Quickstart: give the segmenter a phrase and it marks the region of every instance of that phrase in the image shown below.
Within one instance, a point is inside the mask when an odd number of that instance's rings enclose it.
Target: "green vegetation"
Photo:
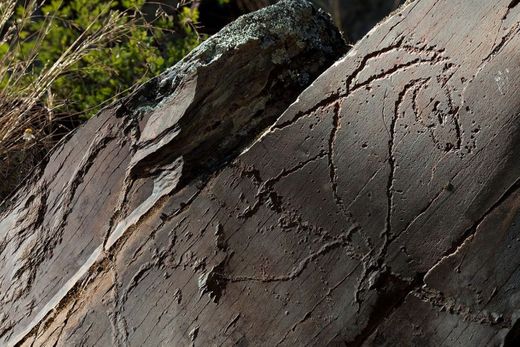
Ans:
[[[53,81],[49,91],[59,100],[66,100],[66,113],[83,113],[88,116],[96,112],[100,105],[113,98],[132,86],[160,73],[167,67],[172,65],[198,44],[199,38],[193,26],[199,16],[197,8],[182,7],[175,17],[159,10],[157,17],[148,22],[142,12],[145,0],[118,0],[109,2],[101,0],[74,0],[66,2],[58,0],[51,0],[39,9],[42,17],[36,16],[18,33],[21,40],[17,57],[21,62],[31,58],[31,53],[37,46],[38,54],[25,77],[30,85],[49,66],[55,63],[64,52],[83,36],[93,35],[102,29],[110,16],[118,16],[110,25],[121,27],[122,31],[103,42],[98,43]],[[20,5],[16,11],[16,19],[25,17],[27,9]],[[3,43],[2,52],[9,48],[9,43]],[[42,39],[33,39],[43,34]]]
[[[89,118],[105,105],[122,96],[144,81],[160,73],[179,60],[202,40],[195,27],[199,15],[197,6],[181,2],[178,7],[170,8],[141,0],[0,0],[0,178],[3,183],[0,187],[0,201],[16,188],[47,154],[57,141],[80,123],[80,119]]]
[[[88,118],[97,112],[99,108],[128,92],[134,86],[160,73],[179,60],[201,41],[195,26],[198,19],[198,10],[196,6],[183,4],[173,9],[162,6],[155,6],[155,12],[150,16],[150,6],[143,0],[28,0],[21,2],[14,0],[0,1],[0,110],[0,158],[10,150],[22,146],[27,148],[28,142],[48,137],[50,125],[65,117],[77,117]]]

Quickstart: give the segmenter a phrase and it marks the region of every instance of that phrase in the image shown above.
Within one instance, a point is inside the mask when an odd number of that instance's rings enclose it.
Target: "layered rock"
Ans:
[[[216,49],[208,49],[225,60],[208,58],[212,71],[180,65],[178,77],[155,81],[118,107],[97,117],[60,149],[40,177],[20,191],[10,211],[2,216],[2,320],[4,342],[43,345],[317,345],[515,345],[519,344],[520,211],[520,7],[517,0],[483,2],[422,0],[411,3],[376,27],[344,57],[313,82],[279,118],[283,93],[266,93],[265,66],[300,66],[299,73],[274,73],[293,77],[293,91],[304,71],[320,71],[312,57],[304,68],[300,59],[259,43],[254,54],[246,42],[230,52],[265,62],[262,69],[232,73],[222,66],[241,65]],[[339,40],[332,29],[311,31],[301,25],[327,19],[300,1],[286,1],[254,16],[264,16],[265,23],[250,16],[234,25],[268,25],[267,16],[282,25],[281,32],[307,33],[307,44],[281,45],[289,53],[294,46],[321,56]],[[291,20],[287,13],[309,13],[308,21]],[[211,85],[223,84],[220,90],[204,84],[201,75]],[[168,96],[158,102],[156,91]]]
[[[145,225],[149,217],[166,215],[165,204],[173,197],[184,199],[186,192],[208,182],[209,178],[236,155],[280,115],[305,87],[346,51],[346,45],[328,15],[303,2],[289,0],[251,15],[244,16],[205,42],[176,66],[144,86],[128,98],[103,111],[79,130],[62,146],[54,152],[47,166],[20,190],[10,202],[0,221],[0,345],[12,345],[36,340],[36,345],[67,344],[80,336],[51,328],[49,322],[58,321],[68,304],[80,300],[100,299],[109,305],[117,305],[119,310],[123,298],[110,291],[98,297],[94,291],[97,281],[115,275],[115,262],[131,234],[153,237],[154,232]],[[104,337],[97,341],[97,333],[90,333],[85,343],[110,345],[113,341],[121,343],[128,337],[122,331],[122,317],[115,311],[94,319]]]

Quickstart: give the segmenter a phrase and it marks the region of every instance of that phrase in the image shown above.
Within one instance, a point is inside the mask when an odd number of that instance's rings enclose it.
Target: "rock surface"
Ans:
[[[306,86],[346,52],[346,44],[328,16],[305,2],[290,0],[241,18],[208,40],[168,72],[153,80],[127,99],[103,111],[54,152],[47,166],[17,193],[0,219],[0,344],[9,346],[23,342],[30,343],[37,336],[36,345],[77,344],[82,337],[66,329],[53,331],[50,321],[59,323],[59,317],[68,304],[94,298],[97,279],[103,280],[105,275],[116,276],[116,258],[126,249],[124,245],[132,233],[151,238],[154,232],[143,225],[149,217],[163,216],[168,210],[161,211],[162,206],[174,196],[184,199],[186,192],[208,181],[208,177],[228,162],[280,115]],[[123,282],[119,282],[115,287],[97,298],[109,306],[118,305],[117,309],[100,318],[94,313],[95,329],[103,329],[86,337],[85,344],[109,345],[113,342],[122,343],[129,337],[121,324],[125,319],[117,312],[125,299],[115,292]]]
[[[156,81],[118,108],[106,111],[75,135],[54,157],[41,177],[22,190],[0,223],[2,233],[0,287],[2,306],[0,333],[5,344],[42,345],[293,345],[517,346],[520,341],[520,95],[520,7],[517,0],[477,1],[420,0],[410,3],[375,28],[344,57],[325,72],[275,121],[279,107],[255,107],[266,84],[258,81],[267,74],[245,70],[234,74],[222,67],[220,77],[199,67],[194,75],[225,84],[218,91],[188,73],[176,83]],[[241,92],[248,94],[234,107],[221,100]],[[146,90],[164,90],[165,99],[157,105]],[[261,61],[266,51],[247,49],[243,53]],[[305,3],[288,1],[277,6],[308,9]],[[286,56],[271,50],[267,67]],[[279,102],[280,94],[272,96],[263,106]],[[273,122],[255,141],[254,132]],[[254,121],[257,108],[262,121]],[[285,32],[296,25],[288,21]],[[242,83],[232,89],[236,78]]]

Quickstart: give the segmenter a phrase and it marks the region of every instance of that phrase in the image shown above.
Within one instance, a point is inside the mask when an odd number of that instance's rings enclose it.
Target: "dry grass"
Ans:
[[[50,88],[56,79],[70,72],[78,62],[93,50],[105,47],[127,34],[129,29],[137,23],[135,14],[108,10],[102,13],[87,27],[83,30],[75,41],[63,51],[56,61],[43,67],[36,77],[31,70],[34,64],[42,64],[38,59],[38,53],[55,20],[62,20],[51,15],[38,19],[44,21],[41,31],[31,37],[22,38],[20,34],[36,15],[43,4],[43,0],[25,0],[25,12],[22,16],[15,8],[21,4],[19,0],[0,0],[0,45],[2,49],[0,56],[0,203],[15,190],[49,153],[51,149],[64,135],[72,130],[63,124],[78,124],[78,115],[65,115],[59,111],[63,105],[54,96]],[[27,39],[34,44],[29,52],[22,52],[22,48]]]
[[[135,81],[124,79],[120,88],[115,88],[109,97],[95,105],[91,102],[82,108],[76,106],[74,99],[59,89],[64,80],[82,83],[96,83],[82,81],[78,72],[87,61],[97,69],[106,62],[102,61],[92,63],[92,58],[99,51],[109,52],[119,45],[128,46],[137,30],[153,37],[158,46],[162,36],[155,33],[167,32],[173,38],[173,28],[165,27],[164,22],[173,18],[160,7],[155,15],[145,15],[141,10],[139,3],[124,5],[111,1],[96,2],[94,14],[100,12],[96,17],[87,19],[89,25],[79,25],[71,19],[57,17],[61,10],[49,5],[50,0],[0,0],[0,212],[4,200],[14,192],[51,152],[52,148],[68,133],[80,124],[81,117],[87,118],[97,110],[119,97],[131,92],[145,76],[135,76]],[[56,58],[54,50],[49,64],[42,61],[49,56],[49,44],[56,42],[56,27],[71,29],[76,39],[60,51]],[[196,9],[199,1],[180,0],[173,11],[178,11],[181,26],[192,28],[190,32],[199,38],[195,22],[188,16],[180,16],[185,8]],[[154,58],[146,48],[150,40],[141,43],[145,48],[139,58],[143,58],[143,64],[148,64],[147,58]],[[106,65],[107,74],[118,74],[116,70]],[[145,65],[143,74],[148,78],[152,71]],[[128,10],[113,10],[120,7]],[[158,4],[150,0],[149,4]],[[56,13],[49,13],[49,8]],[[185,47],[181,45],[180,52]]]
[[[44,18],[43,30],[37,36],[24,39],[34,41],[34,48],[20,59],[23,40],[19,34],[30,21],[42,4],[41,0],[27,0],[25,7],[25,15],[15,17],[16,0],[1,0],[0,5],[0,43],[6,46],[7,50],[0,59],[0,80],[2,84],[0,91],[0,160],[6,160],[11,153],[38,145],[48,146],[53,142],[48,139],[53,136],[53,126],[61,117],[54,112],[58,106],[52,94],[50,87],[57,78],[63,75],[87,54],[92,50],[106,45],[126,33],[128,26],[128,14],[115,11],[102,14],[86,28],[79,36],[61,55],[55,62],[44,67],[43,71],[35,78],[27,79],[27,75],[31,73],[30,69],[37,60],[39,47],[48,33],[53,21],[57,19],[50,15]],[[100,24],[99,29],[93,30],[93,24]]]

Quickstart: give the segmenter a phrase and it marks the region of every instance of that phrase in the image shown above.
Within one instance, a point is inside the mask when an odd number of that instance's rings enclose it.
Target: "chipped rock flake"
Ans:
[[[196,339],[198,335],[199,329],[199,327],[194,327],[191,331],[190,329],[189,336],[192,342],[194,342]]]

